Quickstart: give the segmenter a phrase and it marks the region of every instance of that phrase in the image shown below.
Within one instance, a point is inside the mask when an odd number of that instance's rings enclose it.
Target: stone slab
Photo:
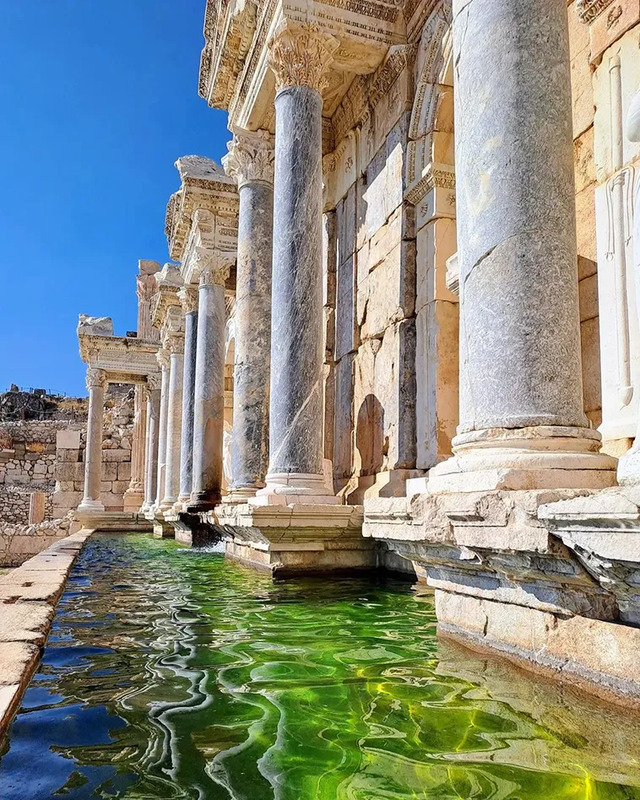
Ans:
[[[14,604],[9,608],[5,607],[0,615],[0,642],[30,642],[39,646],[43,644],[54,615],[54,608],[51,603],[41,602],[19,602]]]

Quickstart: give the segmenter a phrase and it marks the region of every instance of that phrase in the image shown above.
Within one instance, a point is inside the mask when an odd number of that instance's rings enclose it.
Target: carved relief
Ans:
[[[288,22],[280,27],[268,45],[268,53],[269,65],[274,73],[276,81],[276,91],[291,87],[306,87],[314,90],[321,94],[327,83],[328,68],[339,45],[338,40],[324,31],[320,26],[314,23],[293,24]]]
[[[592,22],[606,10],[613,2],[613,0],[577,0],[576,7],[581,21],[588,24]]]
[[[226,174],[236,179],[239,188],[249,182],[258,181],[273,183],[274,165],[274,154],[273,137],[266,131],[249,132],[234,128],[232,141],[228,143],[228,153],[222,160]]]
[[[189,286],[190,287],[184,287],[177,293],[180,300],[183,312],[185,314],[194,312],[198,310],[198,292],[197,288]]]

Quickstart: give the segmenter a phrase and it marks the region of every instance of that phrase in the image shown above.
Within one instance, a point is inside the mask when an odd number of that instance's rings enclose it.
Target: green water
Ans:
[[[274,585],[264,576],[225,561],[218,555],[181,549],[173,543],[142,536],[102,536],[89,539],[63,596],[40,669],[9,732],[0,763],[1,800],[105,798],[233,798],[239,800],[357,800],[421,798],[479,798],[619,800],[640,797],[640,721],[624,710],[603,704],[515,670],[500,659],[481,658],[464,649],[437,640],[432,599],[394,581],[309,579]]]

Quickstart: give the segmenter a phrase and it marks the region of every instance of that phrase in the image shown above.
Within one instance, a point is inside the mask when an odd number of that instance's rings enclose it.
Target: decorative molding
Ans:
[[[273,138],[269,132],[263,130],[252,132],[233,128],[233,139],[227,144],[228,154],[222,158],[222,163],[227,175],[235,179],[239,188],[251,182],[259,181],[273,184],[274,168],[274,147]]]
[[[417,204],[429,191],[438,188],[448,189],[454,191],[456,185],[454,168],[443,165],[439,165],[429,164],[422,178],[406,192],[405,199],[413,204]]]
[[[95,388],[105,388],[108,383],[107,373],[103,369],[92,367],[88,367],[86,375],[86,385],[88,392]]]
[[[612,4],[614,0],[577,0],[576,7],[578,14],[582,22],[586,24],[590,24],[598,17]]]
[[[170,353],[163,347],[158,350],[156,354],[157,362],[162,371],[168,370],[170,366]]]
[[[146,383],[145,388],[150,392],[159,391],[161,387],[161,378],[160,374],[156,372],[157,373],[149,373],[146,377]]]
[[[292,87],[307,87],[321,94],[327,85],[328,69],[339,46],[338,40],[326,32],[316,23],[291,23],[287,21],[280,25],[268,45],[268,62],[275,76],[276,92]]]

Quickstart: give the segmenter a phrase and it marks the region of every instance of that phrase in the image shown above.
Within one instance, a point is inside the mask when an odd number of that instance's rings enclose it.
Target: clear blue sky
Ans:
[[[0,267],[0,392],[13,383],[84,396],[85,367],[79,357],[75,331],[78,313],[112,316],[116,334],[136,329],[135,277],[138,259],[169,260],[163,224],[167,199],[180,186],[174,162],[180,155],[201,154],[219,160],[226,151],[226,114],[209,108],[196,92],[205,0],[0,0],[0,147],[3,177],[0,195],[0,233],[2,248]]]

